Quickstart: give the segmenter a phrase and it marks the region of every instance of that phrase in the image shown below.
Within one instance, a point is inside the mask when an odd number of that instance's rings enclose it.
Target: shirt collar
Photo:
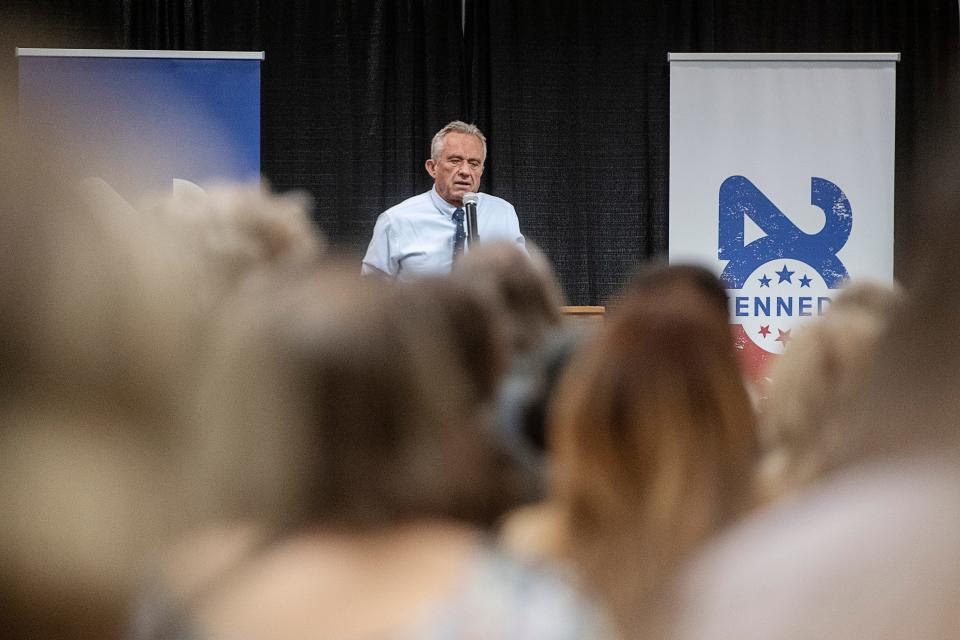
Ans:
[[[458,207],[456,207],[442,198],[436,190],[435,184],[430,191],[430,197],[435,207],[448,218],[452,218],[453,214]]]

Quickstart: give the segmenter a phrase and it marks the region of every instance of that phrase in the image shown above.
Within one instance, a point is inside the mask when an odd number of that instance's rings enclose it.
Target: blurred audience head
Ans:
[[[271,194],[266,184],[237,185],[221,182],[203,190],[191,184],[175,190],[173,195],[149,197],[138,207],[146,216],[155,218],[181,240],[189,251],[181,254],[196,261],[195,268],[202,270],[207,287],[196,291],[204,304],[214,304],[230,293],[248,273],[263,268],[283,269],[308,268],[317,263],[325,248],[325,240],[312,223],[308,215],[309,201],[303,194],[289,193],[282,195]]]
[[[632,277],[626,286],[625,294],[670,295],[674,290],[686,288],[697,291],[705,303],[724,318],[728,318],[728,297],[724,284],[708,269],[696,265],[686,264],[669,265],[660,261],[643,265]]]
[[[583,574],[585,580],[605,598],[626,629],[639,611],[644,598],[685,553],[751,505],[756,448],[753,413],[737,368],[725,316],[715,312],[716,301],[697,283],[680,276],[665,289],[632,290],[609,317],[594,343],[575,355],[556,395],[549,434],[553,440],[554,466],[551,490],[566,519],[567,553]]]
[[[219,470],[213,486],[229,489],[215,500],[233,511],[229,516],[273,516],[286,526],[317,525],[350,529],[380,527],[423,517],[459,519],[489,525],[514,500],[513,478],[478,410],[483,395],[464,365],[488,339],[487,335],[458,336],[452,329],[454,312],[444,312],[449,301],[463,301],[462,293],[438,283],[391,288],[360,276],[346,267],[332,265],[308,277],[251,279],[224,317],[224,330],[211,362],[200,419],[207,439],[197,449],[208,458],[199,466]]]
[[[171,244],[155,227],[125,218],[125,212],[94,202],[61,161],[44,152],[36,139],[21,138],[11,121],[0,116],[0,140],[5,153],[0,160],[0,361],[0,508],[4,515],[0,524],[0,598],[5,638],[101,638],[118,636],[131,592],[150,553],[183,524],[189,511],[178,499],[180,492],[175,462],[184,441],[181,418],[185,391],[178,380],[189,377],[181,345],[194,317],[184,292],[188,283],[162,259]]]
[[[537,248],[528,242],[526,252],[513,242],[491,242],[467,253],[455,264],[453,277],[471,286],[486,293],[502,315],[510,345],[514,352],[523,353],[535,348],[550,329],[555,328],[561,323],[561,308],[563,301],[558,282],[549,262]]]
[[[760,489],[766,499],[772,499],[801,487],[840,465],[858,452],[870,434],[857,432],[853,424],[837,425],[831,422],[851,401],[862,387],[878,341],[887,327],[891,316],[901,303],[902,296],[898,289],[872,283],[856,283],[844,289],[823,316],[804,326],[792,341],[787,350],[773,365],[767,399],[761,416],[760,433],[764,456],[760,471]]]
[[[431,313],[440,315],[452,337],[459,364],[468,377],[468,386],[473,401],[478,405],[488,405],[494,400],[499,382],[507,370],[510,352],[506,336],[506,331],[497,307],[484,293],[462,281],[445,278],[424,278],[416,284],[419,293],[433,308]]]
[[[0,332],[0,506],[6,514],[0,527],[0,597],[6,634],[12,638],[119,637],[133,593],[156,551],[202,520],[207,502],[196,491],[199,470],[188,467],[195,458],[186,454],[197,440],[190,421],[210,305],[258,264],[283,264],[310,260],[321,246],[307,225],[301,200],[270,197],[255,187],[217,187],[207,194],[183,194],[152,202],[149,216],[134,208],[101,179],[88,177],[83,164],[110,151],[89,146],[82,160],[57,151],[39,134],[27,139],[17,132],[16,117],[0,112],[0,137],[5,151],[0,167]]]

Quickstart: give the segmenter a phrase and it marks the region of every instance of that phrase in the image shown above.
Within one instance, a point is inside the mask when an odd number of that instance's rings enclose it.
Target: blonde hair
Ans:
[[[891,287],[874,283],[856,283],[843,290],[823,316],[800,329],[785,353],[775,361],[770,373],[771,381],[760,424],[760,435],[765,455],[760,468],[759,485],[764,499],[773,499],[803,486],[843,463],[863,445],[863,434],[858,434],[852,424],[836,425],[831,421],[856,395],[865,381],[876,345],[901,301],[900,291]]]
[[[326,240],[312,222],[308,214],[310,199],[303,193],[272,194],[265,183],[218,183],[201,190],[197,189],[183,190],[170,195],[148,198],[139,206],[145,216],[164,226],[179,239],[181,245],[175,254],[200,273],[200,282],[206,284],[194,292],[204,305],[214,305],[232,292],[243,278],[253,271],[266,268],[281,269],[311,267],[319,260],[326,248]]]

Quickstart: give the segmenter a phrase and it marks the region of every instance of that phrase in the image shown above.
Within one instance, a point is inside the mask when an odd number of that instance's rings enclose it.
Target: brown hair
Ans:
[[[509,351],[506,334],[498,308],[480,291],[464,282],[443,277],[421,279],[416,287],[434,308],[425,310],[426,313],[439,315],[451,333],[458,362],[467,375],[474,401],[478,403],[493,403],[499,383],[508,366]]]
[[[561,307],[563,300],[558,283],[549,263],[535,247],[529,246],[526,252],[514,243],[501,241],[484,244],[477,249],[466,254],[456,263],[453,274],[455,278],[489,295],[493,303],[500,307],[511,347],[516,351],[523,352],[535,347],[549,329],[559,326],[562,320]]]
[[[629,629],[645,598],[683,555],[752,503],[751,479],[756,451],[753,411],[740,378],[727,326],[696,287],[679,283],[666,295],[630,294],[608,319],[594,345],[577,353],[559,389],[551,420],[555,465],[552,492],[565,520],[566,554],[581,571],[585,580],[610,606],[625,628]]]
[[[721,280],[705,267],[689,264],[670,264],[656,262],[646,264],[635,273],[628,283],[626,289],[628,296],[630,292],[667,295],[676,287],[691,287],[702,295],[704,302],[712,306],[724,318],[728,317],[728,298],[726,290]]]
[[[462,354],[445,315],[437,311],[435,296],[414,285],[391,289],[339,267],[331,267],[303,281],[254,283],[227,317],[229,326],[213,360],[215,366],[205,391],[201,421],[210,426],[207,443],[199,448],[223,464],[217,483],[229,491],[218,499],[233,508],[235,515],[274,516],[292,525],[311,523],[348,528],[373,527],[421,517],[450,517],[489,525],[513,500],[512,477],[490,431],[478,422],[478,397],[462,364]]]

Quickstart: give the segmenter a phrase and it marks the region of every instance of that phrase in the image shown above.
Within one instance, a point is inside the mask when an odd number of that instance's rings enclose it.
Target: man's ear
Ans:
[[[436,165],[435,161],[431,158],[426,160],[425,165],[426,170],[431,177],[436,178]]]

